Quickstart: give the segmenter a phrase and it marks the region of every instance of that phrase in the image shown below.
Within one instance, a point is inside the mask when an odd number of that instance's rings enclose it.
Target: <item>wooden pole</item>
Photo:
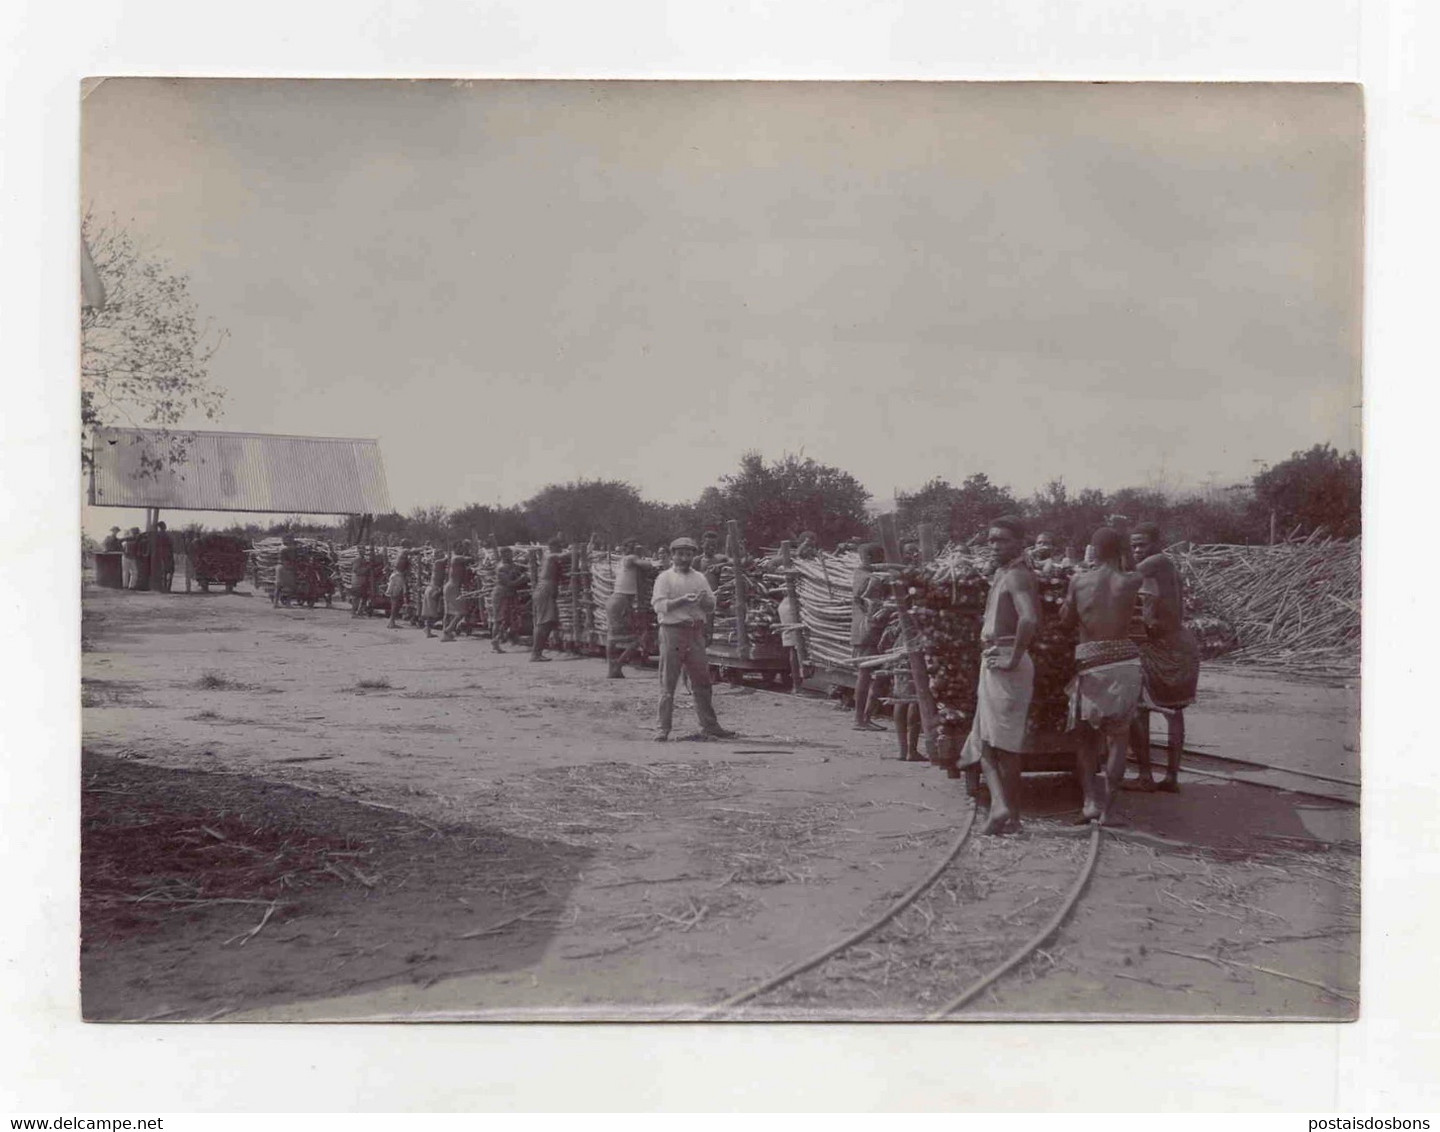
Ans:
[[[938,552],[933,525],[927,522],[923,522],[918,525],[919,541],[922,561],[927,563],[934,560]]]
[[[743,568],[743,550],[738,521],[727,519],[727,552],[731,558],[735,583],[734,607],[739,656],[743,660],[750,659],[750,645],[748,633],[746,581]]]
[[[894,513],[886,513],[879,516],[877,525],[881,542],[884,548],[886,562],[897,563],[902,561]]]
[[[577,542],[571,545],[570,593],[571,601],[571,626],[572,646],[578,651],[581,644],[580,568],[580,554],[581,544]]]
[[[789,539],[781,541],[780,554],[783,569],[785,573],[785,581],[787,598],[792,604],[797,616],[799,615],[799,602],[796,584],[792,571],[791,543]],[[803,632],[797,632],[797,652],[802,666],[806,664],[808,660]]]
[[[157,556],[155,552],[157,523],[159,512],[158,508],[146,508],[146,527],[147,535],[145,543],[148,570],[147,589],[153,592],[158,592],[161,588],[160,582],[156,568],[157,562]]]

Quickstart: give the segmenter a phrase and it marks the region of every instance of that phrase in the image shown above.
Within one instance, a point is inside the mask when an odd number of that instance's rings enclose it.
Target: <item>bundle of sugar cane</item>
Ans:
[[[1361,541],[1312,537],[1266,546],[1205,545],[1174,552],[1187,588],[1187,614],[1195,618],[1206,617],[1227,627],[1236,646],[1230,658],[1254,665],[1349,676],[1358,672],[1361,629]]]
[[[814,556],[793,559],[801,621],[806,630],[806,647],[812,662],[820,668],[839,670],[854,668],[855,660],[851,644],[852,582],[854,571],[860,562],[857,554],[834,555],[818,553]]]

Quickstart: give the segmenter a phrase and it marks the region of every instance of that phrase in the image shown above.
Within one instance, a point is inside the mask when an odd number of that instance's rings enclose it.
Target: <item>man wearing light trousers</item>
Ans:
[[[668,740],[672,724],[675,692],[682,670],[688,675],[702,732],[710,738],[733,738],[735,733],[721,727],[713,709],[711,680],[705,642],[705,620],[715,609],[714,593],[704,575],[692,568],[698,545],[688,537],[674,539],[671,545],[673,566],[658,575],[654,585],[652,601],[659,623],[660,676],[662,687],[655,740],[661,742]]]

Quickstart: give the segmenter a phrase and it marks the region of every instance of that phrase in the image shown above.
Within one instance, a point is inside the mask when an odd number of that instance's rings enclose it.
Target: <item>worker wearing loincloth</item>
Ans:
[[[674,695],[682,672],[688,676],[702,732],[711,738],[732,738],[735,734],[721,727],[714,711],[710,670],[704,640],[704,617],[715,608],[715,596],[703,574],[691,567],[698,548],[694,540],[681,536],[670,545],[674,565],[658,575],[653,588],[652,605],[659,621],[660,675],[662,690],[658,708],[658,724],[654,739],[660,743],[668,740],[673,720]]]
[[[442,642],[453,642],[456,638],[456,632],[464,616],[465,609],[463,584],[469,563],[468,546],[463,543],[444,559],[437,558],[436,569],[444,569],[446,575],[442,591],[444,619],[442,623]]]
[[[1070,726],[1077,736],[1077,763],[1084,799],[1081,821],[1104,822],[1123,776],[1131,725],[1140,700],[1143,679],[1138,646],[1129,638],[1130,626],[1142,580],[1138,573],[1123,571],[1120,560],[1125,548],[1120,532],[1104,526],[1094,533],[1090,544],[1096,568],[1073,575],[1060,614],[1061,624],[1078,627],[1079,641],[1075,650],[1077,672],[1068,689],[1071,697]],[[1107,752],[1103,783],[1096,778],[1102,748]]]
[[[504,652],[500,644],[512,638],[517,589],[526,577],[525,569],[514,562],[512,547],[503,547],[498,550],[499,559],[492,596],[491,638],[493,652]]]
[[[548,552],[541,566],[538,584],[533,597],[533,615],[534,633],[530,660],[534,662],[550,660],[543,654],[552,634],[558,633],[560,624],[558,604],[558,595],[564,563],[563,540],[555,536],[548,543]]]
[[[622,545],[623,553],[615,572],[614,590],[606,602],[606,638],[607,678],[624,678],[622,665],[633,660],[638,643],[636,620],[639,583],[641,570],[653,570],[655,564],[641,557],[642,545],[639,539],[629,538]]]
[[[444,620],[444,608],[443,597],[445,574],[443,560],[437,556],[432,562],[429,582],[423,594],[421,615],[427,638],[434,638],[433,628]]]
[[[411,568],[410,539],[402,539],[400,549],[389,577],[386,593],[390,608],[389,628],[398,628],[397,618],[406,601],[409,573]]]
[[[882,634],[890,618],[885,603],[888,578],[875,570],[884,560],[884,547],[876,543],[867,543],[860,548],[860,562],[852,575],[851,644],[853,657],[858,661],[876,654]],[[875,731],[883,730],[872,721],[878,697],[873,694],[873,670],[860,664],[857,674],[853,725],[856,730]]]
[[[287,533],[282,538],[282,545],[279,553],[271,605],[278,607],[284,597],[294,596],[298,589],[298,554],[293,535]]]
[[[982,632],[982,650],[975,717],[959,763],[961,768],[980,763],[990,795],[990,816],[982,833],[1003,834],[1020,830],[1020,786],[1022,755],[1034,682],[1034,665],[1028,650],[1040,623],[1040,607],[1036,580],[1022,557],[1024,531],[1021,521],[1012,515],[991,521],[987,540],[997,568],[991,580]]]
[[[1177,792],[1179,763],[1184,744],[1184,708],[1195,702],[1200,666],[1199,645],[1194,635],[1183,623],[1184,598],[1182,578],[1172,561],[1162,550],[1160,529],[1153,523],[1139,523],[1130,536],[1131,552],[1143,581],[1140,596],[1145,634],[1139,645],[1144,677],[1144,696],[1130,740],[1139,765],[1137,777],[1125,786],[1132,789]],[[1153,781],[1150,754],[1150,710],[1159,710],[1167,719],[1167,767],[1164,779],[1158,784]]]

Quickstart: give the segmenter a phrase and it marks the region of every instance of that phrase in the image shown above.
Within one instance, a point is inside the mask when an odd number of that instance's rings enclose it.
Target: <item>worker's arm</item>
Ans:
[[[1078,616],[1076,610],[1075,579],[1073,575],[1068,585],[1066,594],[1059,611],[1059,621],[1061,626],[1067,629],[1075,628],[1078,624]]]
[[[1025,655],[1039,627],[1039,606],[1037,589],[1034,578],[1028,570],[1012,572],[1010,590],[1017,616],[1015,642],[1006,661],[996,663],[995,667],[1004,671],[1010,671],[1017,667]]]

